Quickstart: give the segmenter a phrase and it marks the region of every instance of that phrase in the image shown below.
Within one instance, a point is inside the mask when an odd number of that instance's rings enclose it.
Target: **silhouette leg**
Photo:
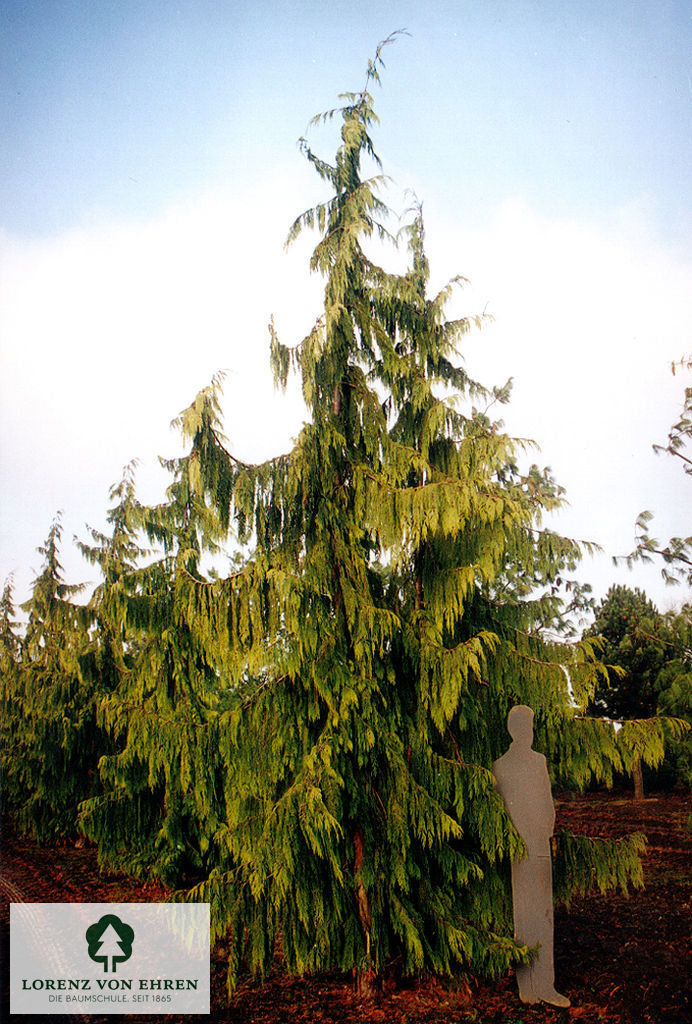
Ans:
[[[517,968],[517,977],[520,999],[528,1004],[543,1001],[559,1006],[568,1006],[570,1001],[556,991],[554,985],[552,869],[550,856],[533,856],[512,863],[512,881],[515,939],[530,947],[538,947],[537,955],[530,965]]]

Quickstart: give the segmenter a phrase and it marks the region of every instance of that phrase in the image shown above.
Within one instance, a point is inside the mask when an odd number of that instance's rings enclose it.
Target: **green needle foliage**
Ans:
[[[19,657],[21,648],[19,625],[15,618],[16,614],[13,593],[13,580],[11,576],[5,583],[0,601],[0,671],[3,677],[13,672]]]
[[[32,596],[22,609],[29,615],[21,651],[12,630],[10,593],[6,590],[3,601],[1,706],[3,739],[0,759],[6,808],[13,813],[19,827],[41,840],[74,832],[76,806],[94,790],[100,738],[95,725],[96,693],[83,676],[80,659],[89,642],[81,609],[70,600],[81,588],[65,584],[58,555],[62,529],[59,515],[52,524],[46,542],[38,550],[45,562],[33,585]]]
[[[638,787],[644,787],[637,761],[641,756],[646,764],[657,766],[663,760],[667,738],[673,746],[672,757],[677,762],[682,779],[689,779],[689,758],[690,738],[684,736],[691,709],[689,671],[692,661],[689,607],[663,616],[642,591],[619,585],[610,588],[605,598],[595,609],[595,619],[587,634],[600,637],[600,654],[607,671],[599,680],[590,703],[591,713],[622,722],[621,746],[625,755],[626,771],[632,765]]]
[[[559,738],[578,729],[567,684],[583,704],[593,690],[599,669],[590,642],[560,642],[560,584],[581,558],[580,546],[541,527],[542,515],[560,506],[562,495],[547,471],[519,469],[524,447],[487,416],[487,407],[508,397],[508,388],[487,391],[468,377],[460,362],[460,344],[479,319],[447,320],[444,307],[459,279],[431,297],[420,206],[404,231],[410,262],[405,274],[391,274],[371,258],[372,240],[387,240],[387,209],[377,194],[382,177],[363,177],[363,162],[379,164],[369,132],[376,120],[369,88],[379,78],[381,47],[361,92],[343,96],[344,105],[315,121],[341,120],[341,141],[333,164],[320,159],[303,139],[302,150],[334,195],[294,221],[289,242],[307,227],[321,231],[310,265],[325,277],[324,312],[303,342],[290,350],[272,333],[272,363],[278,383],[298,371],[311,417],[289,455],[259,466],[244,465],[210,445],[214,458],[199,464],[202,493],[254,548],[246,563],[217,589],[227,612],[228,667],[236,702],[219,716],[219,741],[226,782],[226,819],[215,835],[218,864],[190,898],[211,900],[214,934],[232,934],[230,985],[242,960],[260,975],[268,969],[279,937],[288,968],[299,973],[335,966],[355,969],[364,992],[387,963],[409,973],[425,969],[447,975],[463,966],[495,975],[527,955],[511,938],[508,860],[522,849],[492,782],[491,764],[509,745],[504,721],[511,706],[521,701],[535,708],[539,738],[564,776],[570,773]],[[638,879],[638,843],[618,847],[587,844],[587,867],[600,881]],[[581,781],[621,757],[614,732],[592,733],[592,749],[580,748]],[[582,847],[566,843],[570,858],[581,856]]]
[[[102,663],[115,668],[119,683],[99,704],[99,722],[113,740],[114,751],[102,757],[99,766],[103,791],[81,805],[79,819],[80,831],[98,843],[101,864],[172,883],[202,868],[217,821],[216,749],[211,745],[208,723],[213,721],[220,701],[219,661],[218,602],[212,606],[196,586],[204,581],[199,568],[204,553],[218,551],[218,541],[226,532],[214,510],[207,506],[194,484],[199,460],[208,456],[199,445],[218,424],[214,384],[175,422],[193,442],[190,455],[164,463],[173,476],[165,504],[151,508],[140,505],[135,496],[131,468],[111,496],[119,502],[111,511],[112,534],[109,538],[92,532],[97,547],[81,546],[86,555],[103,566],[104,582],[92,601],[99,621],[98,647]],[[136,537],[143,532],[162,556],[139,570],[134,563],[148,552],[138,547]]]
[[[416,203],[399,237],[409,256],[405,273],[391,273],[374,256],[393,244],[371,132],[376,120],[370,88],[379,81],[383,43],[368,68],[364,87],[314,123],[340,122],[340,140],[333,163],[321,159],[304,139],[300,147],[332,194],[295,220],[288,241],[310,228],[320,232],[310,265],[325,281],[322,314],[301,344],[286,348],[271,329],[271,360],[278,385],[297,372],[310,415],[290,454],[253,466],[231,457],[220,431],[218,378],[175,421],[189,445],[188,455],[166,464],[174,477],[164,504],[150,509],[137,503],[130,475],[112,492],[111,535],[95,534],[83,550],[105,575],[92,603],[90,633],[79,641],[88,658],[51,662],[48,689],[92,681],[87,701],[108,744],[97,743],[98,789],[81,794],[80,829],[97,843],[102,863],[184,884],[197,880],[187,898],[211,901],[213,936],[229,936],[231,988],[244,964],[260,977],[268,971],[279,943],[289,970],[299,973],[337,967],[354,971],[365,994],[388,965],[407,975],[424,970],[447,976],[463,968],[495,976],[529,955],[512,940],[509,862],[524,849],[493,784],[492,764],[510,745],[505,720],[514,703],[530,704],[536,715],[536,746],[547,754],[557,781],[585,783],[623,766],[628,754],[609,723],[577,719],[602,672],[593,638],[569,642],[565,593],[582,595],[572,578],[583,547],[546,529],[542,519],[565,499],[548,471],[525,465],[527,444],[505,434],[489,410],[509,397],[509,386],[488,390],[470,378],[461,363],[464,338],[483,318],[447,319],[446,308],[460,277],[431,296],[422,210]],[[557,871],[564,897],[594,881],[602,887],[639,882],[639,838],[612,845],[566,836],[559,842]],[[204,558],[220,549],[232,531],[244,552],[226,577],[204,571]],[[39,658],[36,615],[27,636],[31,658]],[[17,707],[28,723],[30,702],[21,683]],[[144,537],[158,550],[154,557],[140,547]]]
[[[672,657],[663,669],[658,679],[659,696],[658,709],[661,714],[678,719],[683,719],[692,727],[692,606],[687,604],[678,612],[670,612],[665,616],[670,633]],[[677,776],[688,788],[692,788],[692,728],[686,734],[672,750],[672,759]]]

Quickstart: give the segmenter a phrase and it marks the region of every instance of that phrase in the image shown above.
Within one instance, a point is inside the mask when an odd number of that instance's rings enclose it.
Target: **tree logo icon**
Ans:
[[[88,955],[96,963],[103,963],[105,972],[115,972],[117,963],[126,962],[132,954],[132,945],[134,938],[134,931],[131,926],[121,921],[115,914],[105,914],[97,923],[90,925],[85,934],[88,945]]]

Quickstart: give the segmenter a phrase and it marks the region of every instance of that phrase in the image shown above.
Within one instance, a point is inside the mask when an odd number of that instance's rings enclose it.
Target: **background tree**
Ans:
[[[589,707],[590,713],[616,721],[633,723],[654,718],[662,709],[669,715],[674,709],[683,712],[682,702],[671,695],[662,701],[662,694],[682,672],[684,653],[684,622],[674,628],[674,616],[663,616],[641,590],[614,584],[596,609],[595,620],[586,635],[601,637],[603,642],[600,655],[607,668],[606,673],[599,677]],[[644,795],[641,759],[637,758],[634,763],[635,799],[642,799]],[[632,723],[623,735],[632,734],[635,727]],[[687,715],[680,713],[673,717],[684,719]]]
[[[21,647],[19,624],[15,618],[16,613],[13,596],[13,581],[11,576],[4,584],[2,596],[0,600],[0,671],[3,676],[12,672],[20,655]]]
[[[586,635],[602,637],[604,642],[601,651],[602,660],[608,667],[607,673],[599,678],[590,705],[590,711],[617,720],[651,717],[656,714],[658,697],[657,678],[668,658],[663,616],[641,590],[615,584],[596,608],[595,620]]]
[[[210,728],[220,700],[218,666],[223,663],[223,630],[214,614],[204,613],[198,601],[190,602],[191,586],[201,583],[203,595],[208,585],[200,563],[205,552],[218,553],[218,541],[227,531],[194,485],[200,458],[210,462],[207,446],[218,424],[217,382],[201,393],[174,423],[192,443],[190,453],[173,460],[161,460],[174,477],[164,503],[148,508],[136,500],[131,469],[111,495],[119,501],[109,514],[112,530],[110,538],[92,532],[96,546],[81,545],[84,554],[102,566],[105,581],[92,600],[98,616],[100,669],[114,670],[114,683],[99,701],[99,719],[114,749],[102,758],[98,767],[103,791],[79,807],[79,827],[86,836],[98,843],[99,863],[145,877],[154,876],[170,884],[199,872],[207,857],[211,836],[218,826],[218,769],[214,735],[210,738]],[[161,555],[143,566],[136,565],[147,553],[136,540],[143,533]]]
[[[660,714],[678,719],[684,720],[692,726],[692,606],[684,605],[680,610],[667,613],[665,617],[670,648],[669,659],[658,677],[657,684],[659,692],[658,709]],[[671,757],[676,775],[688,788],[692,788],[692,729],[672,747]]]
[[[21,654],[21,639],[13,597],[13,581],[11,576],[5,583],[0,601],[0,781],[1,781],[9,759],[8,753],[13,742],[13,734],[19,711],[19,665]],[[3,783],[4,798],[9,799],[7,784]]]
[[[3,671],[3,701],[6,713],[6,736],[0,756],[6,805],[13,814],[19,826],[41,840],[74,833],[76,806],[94,790],[100,745],[96,724],[94,692],[83,676],[79,659],[88,646],[87,630],[82,611],[71,599],[82,588],[64,583],[59,556],[62,528],[59,514],[51,526],[46,543],[37,549],[44,559],[43,567],[34,583],[30,600],[22,606],[28,617],[20,658],[12,667],[8,677]]]

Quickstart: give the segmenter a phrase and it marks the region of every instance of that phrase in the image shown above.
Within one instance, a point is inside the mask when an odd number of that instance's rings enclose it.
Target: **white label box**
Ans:
[[[51,903],[14,903],[10,905],[10,1010],[12,1014],[123,1014],[210,1013],[210,925],[209,904],[177,903]]]

